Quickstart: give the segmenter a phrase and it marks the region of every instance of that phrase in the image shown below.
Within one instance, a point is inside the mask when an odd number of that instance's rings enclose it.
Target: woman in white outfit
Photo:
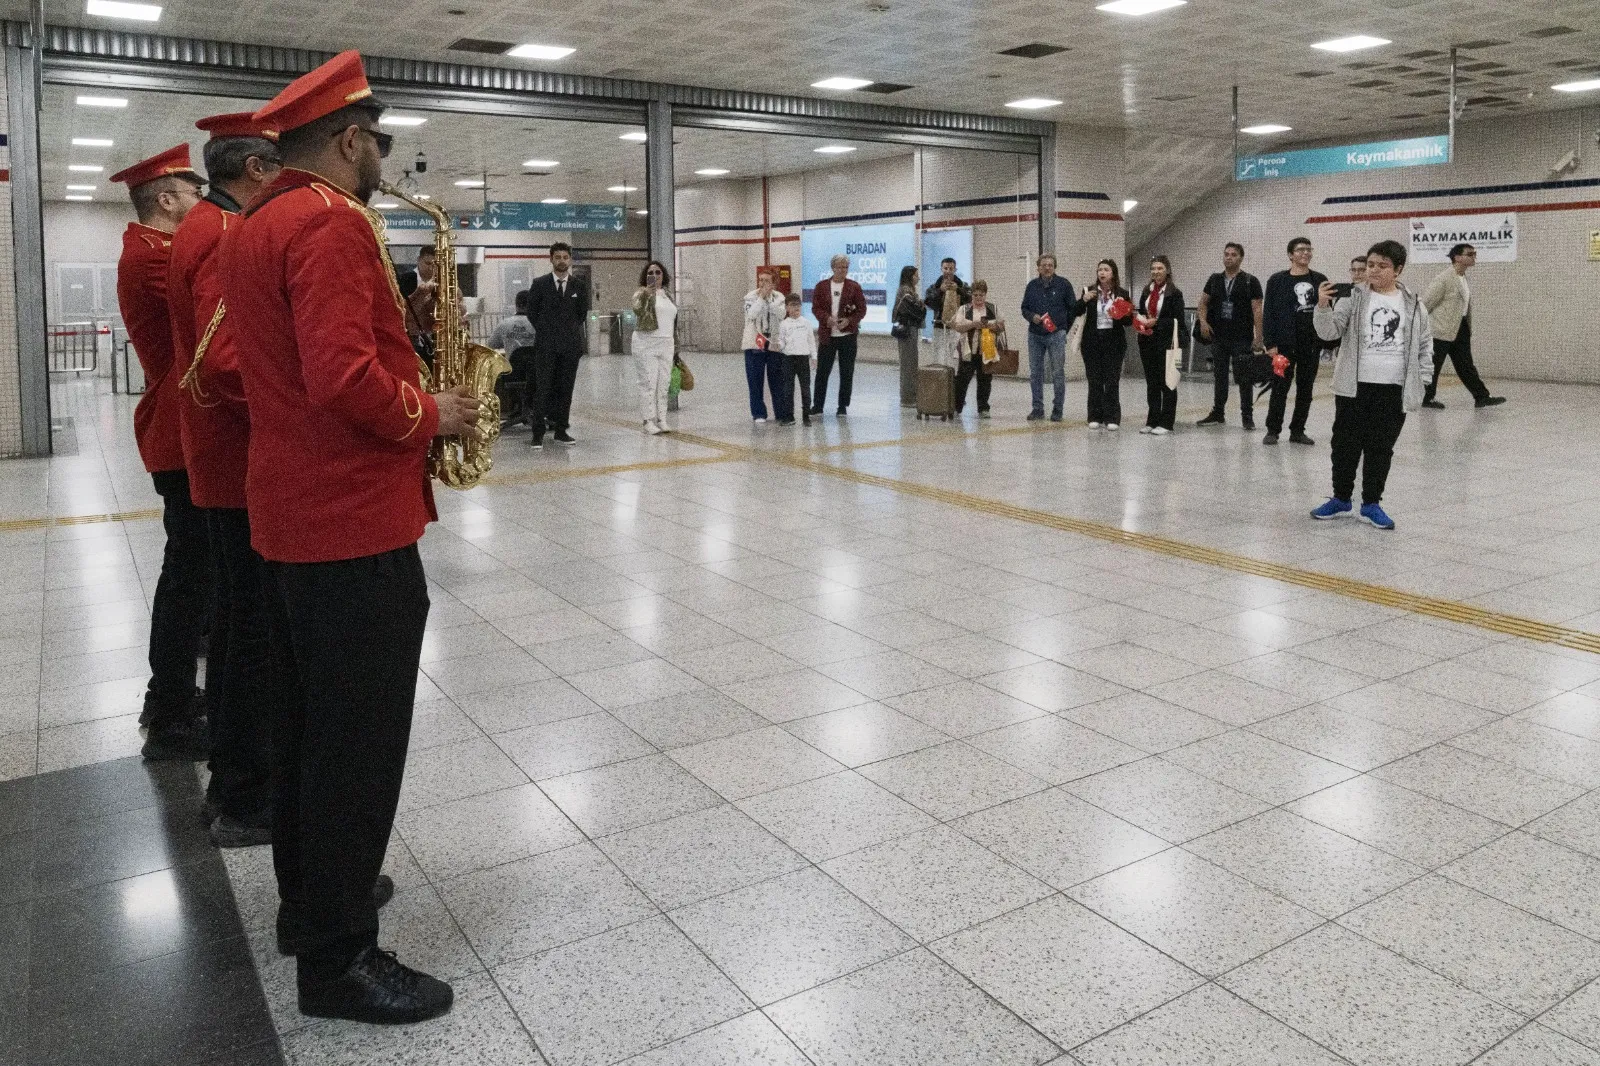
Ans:
[[[673,365],[674,349],[674,331],[677,309],[668,292],[670,277],[666,267],[657,261],[650,261],[641,273],[640,286],[634,295],[633,308],[637,320],[633,340],[633,357],[635,361],[644,432],[653,435],[669,432],[661,423]]]

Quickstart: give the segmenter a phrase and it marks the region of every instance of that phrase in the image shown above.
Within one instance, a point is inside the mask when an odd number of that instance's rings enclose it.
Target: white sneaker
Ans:
[[[763,418],[755,418],[753,422],[757,425],[763,425],[767,423],[769,419]]]
[[[660,435],[663,431],[658,423],[651,421],[646,421],[643,426],[644,431],[649,435]]]
[[[664,434],[668,434],[672,431],[664,425],[660,419],[654,420],[654,425],[657,433]]]
[[[1119,429],[1119,424],[1115,423],[1106,423],[1106,429],[1110,431],[1115,431]]]
[[[1139,432],[1145,435],[1151,434],[1153,431],[1153,427],[1146,426],[1141,428]]]
[[[1092,421],[1088,423],[1088,429],[1100,429],[1102,425],[1098,422]]]
[[[1154,427],[1149,432],[1153,435],[1168,435],[1171,431],[1165,427]]]

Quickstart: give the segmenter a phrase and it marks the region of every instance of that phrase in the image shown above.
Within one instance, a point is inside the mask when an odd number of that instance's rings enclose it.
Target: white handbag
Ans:
[[[1166,353],[1165,384],[1168,389],[1176,390],[1181,379],[1180,369],[1182,361],[1183,351],[1179,344],[1179,330],[1177,321],[1174,321],[1171,344]]]

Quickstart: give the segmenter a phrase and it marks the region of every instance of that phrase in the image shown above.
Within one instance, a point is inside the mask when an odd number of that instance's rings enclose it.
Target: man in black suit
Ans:
[[[571,273],[572,249],[566,242],[554,242],[550,251],[552,272],[533,281],[528,292],[527,316],[534,330],[534,400],[531,447],[542,448],[544,433],[549,430],[557,444],[570,446],[576,443],[568,431],[571,402],[578,365],[586,345],[586,324],[592,302],[586,282]]]

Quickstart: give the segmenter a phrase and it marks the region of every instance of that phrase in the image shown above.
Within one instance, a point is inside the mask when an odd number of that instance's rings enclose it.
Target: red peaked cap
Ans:
[[[181,175],[202,184],[203,180],[190,164],[190,150],[188,144],[183,143],[133,165],[113,175],[110,180],[127,184],[131,189],[165,176]]]
[[[254,123],[280,133],[301,127],[351,104],[371,99],[373,94],[366,77],[359,52],[352,50],[341,53],[313,71],[298,78],[252,116]]]
[[[196,128],[209,133],[212,140],[227,138],[261,138],[276,141],[278,135],[276,129],[268,128],[256,121],[252,112],[242,112],[216,115],[201,119],[195,123]]]

